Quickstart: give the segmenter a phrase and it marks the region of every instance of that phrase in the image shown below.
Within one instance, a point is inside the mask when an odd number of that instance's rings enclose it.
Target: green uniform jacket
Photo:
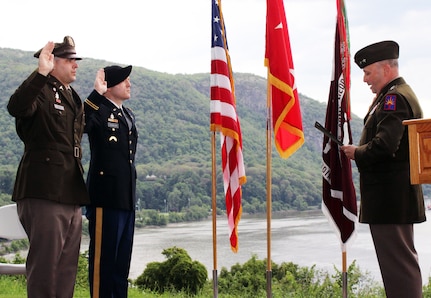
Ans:
[[[407,119],[422,118],[422,111],[415,94],[402,78],[397,78],[384,87],[376,98],[364,120],[364,127],[359,145],[355,152],[355,159],[360,175],[360,191],[361,195],[360,222],[374,224],[401,224],[422,222],[426,221],[422,189],[421,185],[410,185],[409,158],[408,129],[402,122]]]
[[[24,81],[11,97],[7,107],[10,114],[16,118],[16,132],[24,144],[24,153],[21,159],[17,172],[12,200],[16,201],[25,198],[45,199],[67,204],[86,205],[90,200],[86,189],[81,161],[82,154],[80,145],[84,127],[84,113],[83,104],[77,93],[73,89],[69,91],[54,77],[50,76],[46,77],[35,71]]]

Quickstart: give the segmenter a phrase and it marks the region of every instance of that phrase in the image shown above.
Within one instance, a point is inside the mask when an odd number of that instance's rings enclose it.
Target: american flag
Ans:
[[[221,0],[212,0],[212,32],[211,63],[211,89],[210,94],[211,98],[210,107],[210,127],[211,131],[220,131],[222,163],[223,179],[231,248],[234,252],[238,252],[238,224],[240,220],[242,211],[242,207],[241,203],[242,195],[241,185],[246,182],[245,169],[244,169],[242,149],[242,138],[239,120],[236,111],[236,105],[234,88],[234,84],[226,36],[226,31],[221,10]]]
[[[357,210],[356,193],[353,185],[351,163],[345,154],[341,152],[340,147],[324,135],[322,156],[323,160],[322,172],[323,182],[323,199],[322,210],[334,227],[336,232],[340,239],[342,246],[342,250],[346,251],[346,245],[355,235],[355,224],[357,221]],[[350,62],[348,29],[344,3],[343,0],[337,0],[337,20],[335,38],[333,69],[333,74],[326,113],[325,128],[331,132],[344,144],[352,144],[352,136],[350,126]]]
[[[294,68],[284,7],[283,0],[267,0],[266,40],[265,65],[268,69],[268,86],[271,102],[272,120],[274,133],[275,145],[279,154],[283,158],[287,158],[300,148],[304,142],[304,137],[302,125],[302,119],[299,102],[294,73]]]

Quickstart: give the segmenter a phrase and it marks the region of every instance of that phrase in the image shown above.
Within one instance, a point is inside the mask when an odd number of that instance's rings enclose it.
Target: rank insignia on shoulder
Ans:
[[[383,109],[386,111],[395,111],[396,109],[396,95],[392,94],[391,95],[387,95],[385,96],[384,105]]]

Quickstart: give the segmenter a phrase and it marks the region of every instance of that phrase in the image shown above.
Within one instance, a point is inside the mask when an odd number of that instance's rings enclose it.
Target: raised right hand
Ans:
[[[53,56],[52,52],[54,49],[55,44],[51,41],[49,41],[43,48],[39,56],[38,68],[38,72],[43,75],[46,76],[53,70],[54,66],[54,54]]]
[[[101,95],[103,95],[107,90],[107,83],[105,80],[105,73],[103,68],[101,69],[99,69],[96,75],[96,77],[94,85],[94,89]]]

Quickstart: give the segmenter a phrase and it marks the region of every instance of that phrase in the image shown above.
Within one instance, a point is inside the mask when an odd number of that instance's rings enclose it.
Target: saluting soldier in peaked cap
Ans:
[[[24,144],[24,152],[18,168],[12,198],[16,202],[19,218],[28,236],[30,245],[26,263],[27,293],[29,298],[42,297],[73,297],[74,288],[81,241],[82,223],[81,206],[90,203],[83,176],[81,141],[84,128],[84,109],[82,101],[70,84],[75,81],[78,65],[76,60],[82,59],[76,56],[74,40],[69,36],[65,36],[62,43],[49,42],[34,55],[38,60],[38,68],[22,83],[11,97],[7,107],[9,112],[16,120],[16,132]]]
[[[91,203],[87,208],[87,217],[89,221],[90,246],[89,251],[89,271],[90,291],[93,297],[127,297],[128,279],[132,249],[134,231],[136,196],[136,170],[134,162],[137,145],[138,135],[135,123],[135,117],[132,111],[122,103],[130,98],[130,74],[133,66],[122,67],[114,65],[99,70],[96,77],[94,89],[85,102],[85,114],[86,122],[85,131],[88,135],[91,153],[90,166],[87,178],[87,187],[90,195]]]
[[[364,120],[364,127],[358,146],[350,145],[340,147],[348,157],[355,160],[360,174],[360,191],[361,195],[360,210],[360,222],[369,224],[380,268],[387,298],[402,297],[417,298],[422,297],[422,279],[413,237],[413,224],[426,221],[422,189],[420,185],[411,185],[410,180],[409,147],[407,126],[403,125],[403,121],[409,119],[422,118],[422,110],[415,94],[411,88],[399,74],[398,68],[399,46],[396,42],[389,40],[375,43],[365,47],[357,52],[354,57],[356,64],[363,70],[365,82],[369,85],[372,92],[376,95]]]

